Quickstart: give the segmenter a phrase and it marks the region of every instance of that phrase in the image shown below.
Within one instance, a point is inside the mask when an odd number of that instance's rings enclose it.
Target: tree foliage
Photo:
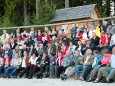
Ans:
[[[25,10],[27,10],[26,21],[26,25],[39,24],[43,24],[50,23],[50,20],[54,17],[55,13],[55,9],[58,9],[65,8],[65,0],[40,0],[40,2],[38,8],[38,12],[39,16],[37,18],[36,13],[36,0],[0,0],[0,27],[12,26],[16,26],[25,25],[24,16],[24,1],[25,1],[27,5],[27,9]],[[80,6],[90,4],[97,4],[101,15],[102,17],[109,16],[110,16],[110,11],[111,1],[113,1],[115,4],[115,0],[73,0],[69,0],[69,6],[72,7]]]

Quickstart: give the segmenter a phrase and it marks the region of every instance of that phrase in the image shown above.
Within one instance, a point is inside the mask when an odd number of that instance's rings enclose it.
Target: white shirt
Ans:
[[[91,39],[93,35],[92,34],[94,31],[95,33],[95,30],[91,31],[93,30],[90,30],[88,35],[90,39]]]
[[[113,36],[112,34],[111,41],[112,45],[115,45],[115,33]]]
[[[38,60],[37,56],[35,59],[32,59],[32,56],[29,61],[30,61],[31,64],[35,65],[36,63],[37,58]]]
[[[96,56],[94,59],[94,63],[93,61],[92,67],[96,64],[97,58]]]
[[[71,48],[70,46],[68,50],[72,52],[74,52],[76,48],[76,46],[74,44]]]
[[[22,67],[26,67],[26,57],[24,57],[22,61]]]
[[[91,56],[87,56],[85,62],[84,61],[85,65],[88,61],[90,57]]]
[[[83,33],[83,39],[87,39],[86,40],[88,39],[87,33]]]

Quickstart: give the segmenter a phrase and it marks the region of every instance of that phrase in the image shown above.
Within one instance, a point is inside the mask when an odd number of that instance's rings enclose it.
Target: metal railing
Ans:
[[[115,19],[115,16],[111,17],[108,17],[95,19],[85,20],[74,22],[67,22],[54,24],[50,24],[40,25],[34,25],[24,26],[20,26],[10,27],[6,27],[0,28],[0,30],[2,30],[7,29],[5,30],[11,29],[24,28],[35,28],[39,27],[52,26],[56,26],[68,24],[76,24],[80,23],[91,22],[100,21],[112,19]]]

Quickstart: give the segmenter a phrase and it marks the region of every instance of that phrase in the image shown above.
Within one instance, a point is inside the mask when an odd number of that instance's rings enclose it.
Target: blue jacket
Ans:
[[[100,54],[99,53],[97,60],[96,59],[96,63],[97,64],[93,65],[93,68],[97,67],[102,59],[102,55]]]
[[[11,59],[12,58],[13,52],[10,48],[8,51],[8,55]],[[2,58],[4,58],[5,50],[3,50],[2,53]]]
[[[29,38],[32,45],[33,43],[34,45],[34,38],[38,38],[37,37],[35,34],[34,36]]]

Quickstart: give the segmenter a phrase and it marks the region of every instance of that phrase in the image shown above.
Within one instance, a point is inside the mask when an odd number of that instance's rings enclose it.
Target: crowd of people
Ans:
[[[3,33],[1,37],[0,44],[0,78],[20,78],[24,77],[30,79],[34,77],[38,79],[47,78],[47,77],[52,78],[60,78],[63,80],[65,80],[71,77],[74,77],[75,81],[79,79],[84,81],[97,83],[97,82],[101,81],[102,82],[108,82],[106,83],[114,82],[115,78],[115,30],[115,26],[114,21],[108,21],[110,22],[105,21],[102,25],[97,25],[96,27],[92,25],[90,28],[80,27],[75,26],[77,25],[73,25],[73,26],[68,33],[64,32],[63,28],[58,29],[60,30],[55,30],[53,27],[51,31],[46,26],[44,31],[43,31],[39,29],[38,30],[37,32],[33,27],[28,33],[25,29],[22,33],[18,28],[14,33],[8,34],[6,30],[3,30]],[[72,35],[70,36],[72,37],[68,37],[68,34]]]

